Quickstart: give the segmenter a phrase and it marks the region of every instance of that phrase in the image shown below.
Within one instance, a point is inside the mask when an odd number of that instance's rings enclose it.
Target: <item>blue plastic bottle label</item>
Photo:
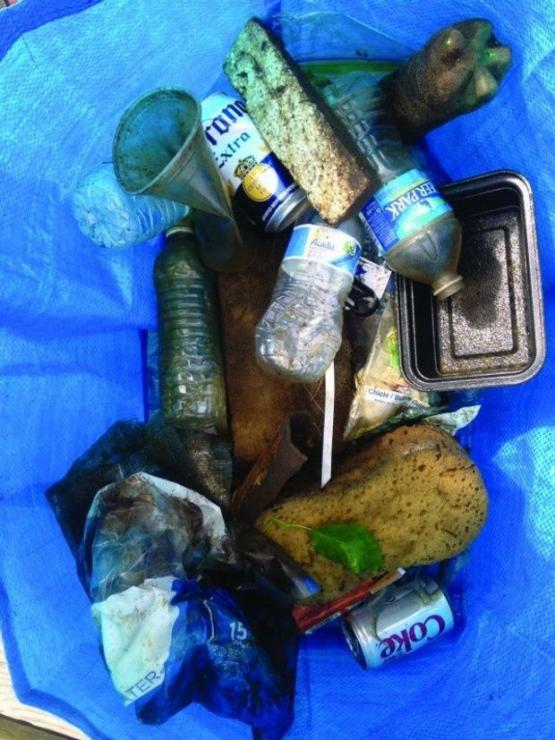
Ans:
[[[284,262],[289,260],[300,259],[328,265],[346,273],[351,276],[355,274],[361,253],[361,246],[355,238],[340,230],[325,226],[307,224],[294,227],[284,258]]]
[[[452,210],[445,200],[439,195],[434,185],[423,172],[417,169],[412,169],[394,179],[378,190],[373,197],[362,209],[362,214],[377,241],[385,251],[392,249],[401,241],[412,237],[431,222],[448,213]]]

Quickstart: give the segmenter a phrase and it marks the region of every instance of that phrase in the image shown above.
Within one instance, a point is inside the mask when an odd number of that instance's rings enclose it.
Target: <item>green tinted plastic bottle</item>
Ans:
[[[226,400],[223,369],[218,332],[216,289],[214,276],[200,262],[196,238],[190,225],[178,225],[167,231],[167,244],[156,260],[154,274],[159,316],[161,403],[165,420],[175,426],[213,433],[224,433],[227,428]]]

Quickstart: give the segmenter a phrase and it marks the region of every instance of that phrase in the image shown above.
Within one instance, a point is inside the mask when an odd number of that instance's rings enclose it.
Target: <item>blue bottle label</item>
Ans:
[[[402,240],[412,237],[431,222],[453,210],[438,193],[434,185],[423,172],[417,169],[412,169],[394,179],[378,190],[373,197],[362,209],[362,214],[377,241],[385,251],[392,249]]]
[[[301,259],[328,265],[345,273],[352,276],[355,274],[361,253],[361,246],[355,238],[338,229],[319,225],[306,224],[294,227],[283,261]]]

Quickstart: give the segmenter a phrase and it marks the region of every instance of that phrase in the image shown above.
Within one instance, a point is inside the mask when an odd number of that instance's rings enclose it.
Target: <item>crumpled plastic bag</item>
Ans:
[[[170,575],[179,578],[190,578],[207,558],[229,562],[234,558],[227,540],[226,526],[220,508],[198,493],[177,484],[143,473],[138,473],[103,488],[97,493],[87,517],[83,539],[79,551],[79,564],[82,580],[90,597],[96,602],[150,579]]]
[[[114,684],[126,703],[134,703],[138,719],[147,723],[159,724],[194,701],[218,714],[247,722],[264,738],[281,738],[291,722],[294,664],[276,667],[257,639],[243,610],[229,591],[197,582],[200,573],[220,564],[235,565],[236,560],[219,507],[193,491],[143,472],[104,487],[97,493],[87,519],[78,559],[82,580],[93,602],[92,611],[100,630],[103,653]],[[281,642],[287,653],[288,638],[285,632]]]
[[[97,491],[109,484],[121,480],[137,472],[146,472],[169,479],[197,490],[223,508],[227,508],[231,485],[232,465],[229,445],[215,436],[188,430],[178,430],[164,423],[159,416],[154,416],[148,424],[130,421],[116,422],[84,453],[74,462],[64,478],[49,488],[46,494],[70,547],[75,555],[83,536],[85,521]]]
[[[115,685],[128,704],[133,702],[139,719],[146,724],[160,724],[194,701],[219,715],[240,720],[252,726],[261,738],[281,738],[292,721],[291,690],[261,648],[247,618],[235,600],[224,589],[203,589],[193,582],[169,578],[148,580],[139,587],[133,587],[93,606],[93,613],[99,624],[102,634],[104,655]]]

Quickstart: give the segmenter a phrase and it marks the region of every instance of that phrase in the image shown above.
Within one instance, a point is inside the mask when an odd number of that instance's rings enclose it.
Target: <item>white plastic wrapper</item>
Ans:
[[[112,595],[105,600],[92,606],[93,616],[100,630],[104,656],[115,687],[125,697],[125,703],[129,704],[158,686],[164,681],[165,673],[164,667],[170,652],[172,630],[180,610],[171,604],[173,576],[156,579],[148,579],[142,584]]]

